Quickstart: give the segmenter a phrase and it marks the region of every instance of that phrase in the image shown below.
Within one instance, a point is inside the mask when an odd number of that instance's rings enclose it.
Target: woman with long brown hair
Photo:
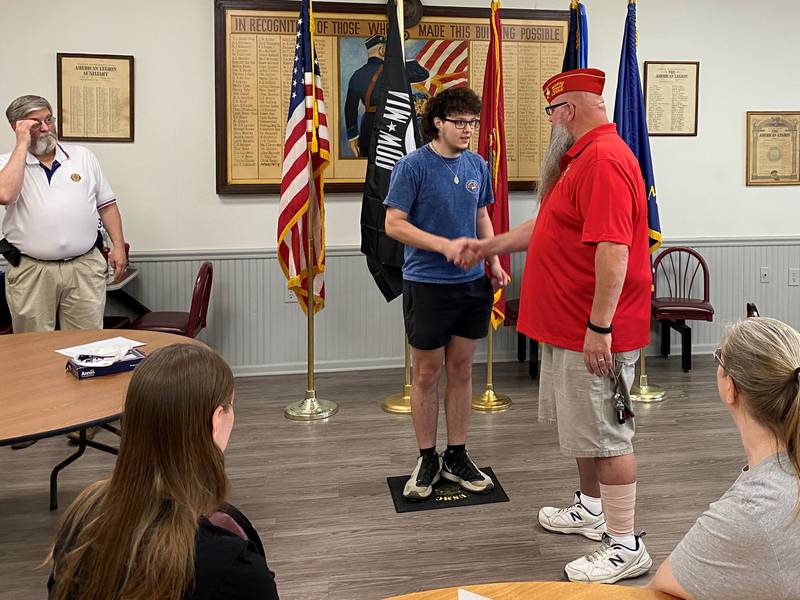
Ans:
[[[752,318],[732,325],[714,355],[717,362],[717,382],[720,397],[730,412],[739,431],[747,459],[747,465],[731,488],[706,510],[658,570],[649,586],[683,598],[702,600],[741,598],[754,599],[799,599],[800,593],[800,333],[776,319]]]
[[[238,510],[225,503],[228,488],[223,456],[234,422],[233,402],[234,384],[231,369],[219,355],[200,345],[178,344],[156,350],[135,369],[127,394],[119,453],[111,478],[95,483],[84,490],[63,515],[49,558],[53,568],[48,586],[51,600],[255,599],[278,599],[273,573],[269,570],[259,536],[248,520]]]

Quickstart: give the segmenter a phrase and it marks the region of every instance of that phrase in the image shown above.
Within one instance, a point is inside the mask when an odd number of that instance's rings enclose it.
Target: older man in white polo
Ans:
[[[102,328],[106,294],[106,262],[97,246],[99,217],[114,244],[107,261],[113,269],[122,270],[126,265],[125,243],[120,215],[114,195],[94,154],[84,147],[58,143],[51,104],[41,96],[27,95],[15,99],[7,108],[6,115],[17,139],[13,152],[0,155],[0,204],[5,205],[0,248],[8,263],[6,275],[6,296],[15,333],[54,330],[57,315],[62,329],[81,329]]]

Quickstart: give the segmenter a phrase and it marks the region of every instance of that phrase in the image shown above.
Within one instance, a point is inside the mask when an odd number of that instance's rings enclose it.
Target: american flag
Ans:
[[[428,40],[418,53],[416,58],[419,64],[430,72],[428,83],[428,93],[432,96],[445,89],[467,85],[468,81],[468,52],[469,42],[454,40]]]
[[[309,0],[302,0],[298,21],[288,116],[285,136],[278,224],[278,259],[287,281],[288,288],[294,292],[303,311],[307,313],[308,297],[308,264],[313,265],[313,304],[315,312],[323,308],[325,295],[323,274],[325,266],[324,212],[323,173],[329,162],[330,144],[321,75],[313,40],[313,15]],[[310,210],[313,238],[313,253],[308,257],[308,215]]]

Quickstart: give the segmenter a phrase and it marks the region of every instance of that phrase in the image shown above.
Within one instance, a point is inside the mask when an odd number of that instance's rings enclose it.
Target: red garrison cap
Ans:
[[[563,93],[571,91],[582,91],[602,95],[605,79],[605,73],[598,69],[589,68],[571,70],[560,73],[547,80],[543,86],[544,96],[549,104],[558,96]]]

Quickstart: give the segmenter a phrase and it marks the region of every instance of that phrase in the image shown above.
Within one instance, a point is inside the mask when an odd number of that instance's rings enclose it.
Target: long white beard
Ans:
[[[39,156],[48,154],[54,150],[57,144],[57,138],[55,134],[51,132],[39,134],[36,140],[31,147],[31,153],[35,156]]]
[[[538,196],[541,203],[547,194],[558,179],[561,173],[560,160],[569,148],[573,145],[575,141],[564,125],[556,124],[552,129],[550,142],[541,164],[540,171],[540,179]]]

